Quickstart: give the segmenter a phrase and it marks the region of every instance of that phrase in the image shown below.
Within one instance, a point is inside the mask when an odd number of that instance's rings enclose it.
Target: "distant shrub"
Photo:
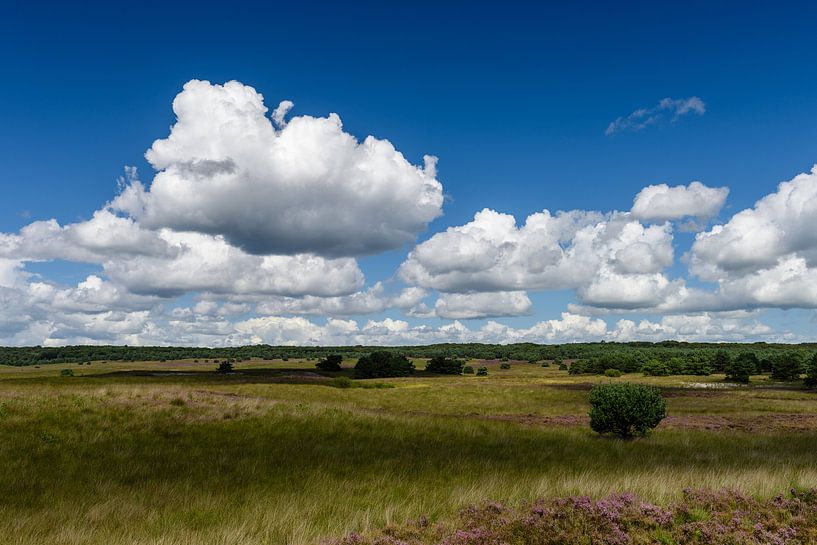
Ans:
[[[353,387],[354,383],[349,377],[344,376],[340,376],[332,379],[327,382],[327,384],[333,387],[338,388],[349,388]]]
[[[60,373],[61,376],[74,376],[74,371],[71,369],[62,369]]]
[[[567,364],[563,363],[560,363],[558,367],[559,370],[568,370],[568,368]]]
[[[462,372],[464,374],[474,374],[475,372],[474,368],[471,366],[464,366]]]
[[[342,389],[351,388],[374,389],[381,389],[394,388],[394,385],[386,383],[380,382],[371,383],[367,382],[359,382],[351,380],[349,377],[343,376],[339,376],[327,381],[326,384],[333,387]]]
[[[435,356],[427,363],[425,370],[428,372],[436,374],[447,374],[458,375],[463,372],[463,362],[457,359],[447,358],[443,356]]]
[[[773,363],[771,378],[775,380],[788,381],[799,380],[802,369],[802,362],[800,358],[797,354],[789,352],[784,354]]]
[[[483,366],[478,369],[476,373],[476,376],[487,376],[488,374],[488,368]]]
[[[666,404],[658,389],[644,385],[628,383],[596,385],[590,392],[589,400],[591,405],[590,416],[590,425],[593,430],[601,434],[611,433],[625,439],[635,436],[646,436],[666,415]]]
[[[233,370],[233,365],[231,361],[227,360],[228,361],[223,361],[217,366],[216,372],[222,374],[231,373]]]
[[[370,354],[359,359],[355,367],[355,376],[358,378],[372,378],[403,377],[412,375],[414,371],[414,364],[404,356],[385,351],[378,351]]]
[[[550,366],[549,362],[545,361],[541,363],[541,367],[546,368]]]
[[[509,370],[511,367],[510,363],[501,363],[499,367],[500,369],[505,370]]]
[[[644,375],[653,376],[667,376],[671,373],[668,367],[664,362],[655,359],[651,359],[642,366],[641,370]]]
[[[755,372],[755,367],[750,359],[737,357],[739,358],[730,359],[725,368],[726,380],[744,384],[750,383],[750,375]]]
[[[343,358],[341,355],[328,355],[323,359],[319,360],[315,365],[316,368],[323,371],[334,372],[343,370],[342,369],[341,365]]]
[[[607,369],[604,374],[606,377],[615,378],[621,377],[623,373],[617,369]]]

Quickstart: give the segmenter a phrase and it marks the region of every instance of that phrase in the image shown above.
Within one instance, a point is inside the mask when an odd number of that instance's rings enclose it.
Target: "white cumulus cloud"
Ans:
[[[223,236],[227,242],[254,254],[285,254],[308,253],[333,257],[373,254],[412,242],[430,221],[441,215],[443,199],[442,186],[436,179],[436,158],[426,155],[423,166],[412,165],[389,141],[368,136],[361,142],[344,130],[338,114],[325,117],[297,116],[283,123],[292,103],[282,102],[273,114],[278,130],[268,116],[263,97],[253,88],[235,81],[221,85],[195,80],[188,82],[172,104],[177,119],[168,137],[154,142],[145,157],[158,172],[149,188],[134,180],[111,205],[135,217],[147,228],[166,228]]]
[[[644,188],[636,195],[631,212],[635,218],[647,221],[663,221],[676,220],[688,217],[704,220],[714,217],[720,212],[730,191],[727,187],[711,188],[696,181],[686,186],[682,185],[670,187],[666,184],[651,185]]]

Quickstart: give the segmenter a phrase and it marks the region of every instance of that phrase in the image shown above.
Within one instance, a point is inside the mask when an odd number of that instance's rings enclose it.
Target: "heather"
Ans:
[[[629,493],[615,493],[598,500],[585,496],[544,499],[527,502],[516,508],[493,502],[472,506],[462,510],[453,525],[433,524],[425,517],[404,525],[393,525],[367,537],[354,533],[339,539],[325,541],[325,545],[539,545],[582,544],[629,545],[647,544],[768,545],[793,545],[814,543],[817,539],[817,490],[799,491],[795,489],[766,500],[759,500],[733,490],[695,490],[687,489],[680,500],[663,506],[644,501]]]

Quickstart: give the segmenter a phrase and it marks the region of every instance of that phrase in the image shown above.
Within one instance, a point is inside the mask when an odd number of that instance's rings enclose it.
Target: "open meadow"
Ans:
[[[731,488],[763,500],[789,490],[817,487],[817,393],[755,376],[750,386],[725,385],[723,375],[658,377],[629,374],[616,378],[570,374],[555,367],[515,361],[505,370],[498,361],[472,361],[488,367],[488,376],[434,376],[423,373],[424,360],[414,360],[419,372],[414,377],[355,381],[353,388],[316,371],[312,360],[240,361],[232,374],[216,374],[213,362],[101,362],[0,368],[0,535],[4,544],[134,544],[308,544],[419,519],[448,523],[466,506],[492,500],[515,506],[527,500],[581,495],[599,499],[615,492],[629,492],[661,506],[680,499],[685,488]],[[588,428],[588,391],[593,382],[638,381],[662,387],[669,415],[649,438],[623,441],[598,436]],[[62,369],[71,369],[75,376],[62,376]]]

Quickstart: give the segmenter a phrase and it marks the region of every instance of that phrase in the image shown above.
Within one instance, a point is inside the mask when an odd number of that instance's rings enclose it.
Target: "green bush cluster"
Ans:
[[[478,369],[476,373],[476,376],[487,376],[488,374],[488,368],[483,366]]]
[[[499,367],[502,370],[509,370],[511,367],[510,363],[501,363]]]
[[[463,369],[462,373],[465,374],[473,374],[476,372],[475,371],[473,367],[469,365],[470,366],[464,366]]]
[[[414,365],[405,356],[386,351],[377,351],[358,359],[355,369],[355,378],[371,378],[404,377],[414,374]]]
[[[435,356],[427,363],[425,370],[430,373],[439,374],[445,374],[458,375],[462,373],[464,363],[460,360],[443,356]]]

